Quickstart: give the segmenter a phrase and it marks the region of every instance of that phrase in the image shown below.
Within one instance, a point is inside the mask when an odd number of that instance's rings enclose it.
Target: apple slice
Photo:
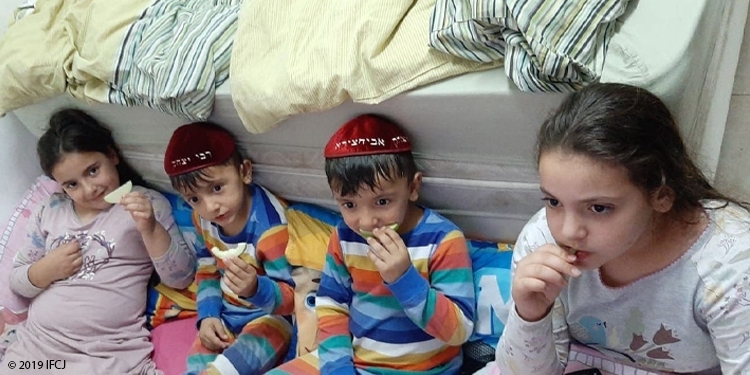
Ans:
[[[561,246],[562,249],[567,253],[571,255],[575,255],[578,251],[579,250],[566,246]]]
[[[245,242],[237,244],[237,247],[228,249],[226,250],[222,250],[217,247],[212,247],[211,252],[218,258],[224,260],[232,257],[236,257],[240,255],[246,250],[247,244]]]
[[[373,237],[373,233],[372,232],[360,229],[359,231],[361,235],[365,238]],[[399,227],[399,225],[398,223],[395,223],[388,225],[388,227],[395,231],[397,231]]]
[[[118,203],[124,195],[128,193],[132,190],[132,186],[133,186],[131,181],[127,181],[127,182],[111,192],[104,197],[104,199],[107,203],[114,204]]]

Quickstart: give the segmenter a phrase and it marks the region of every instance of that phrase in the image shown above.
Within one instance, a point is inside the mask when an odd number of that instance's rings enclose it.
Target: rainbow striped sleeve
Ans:
[[[257,242],[256,257],[266,275],[258,275],[258,288],[256,294],[246,300],[270,314],[292,315],[294,311],[294,291],[290,265],[285,255],[285,251],[289,237],[287,224],[282,224],[265,231]]]
[[[354,369],[353,356],[352,338],[349,332],[349,307],[352,301],[351,277],[343,259],[343,254],[339,240],[338,232],[334,230],[330,240],[323,273],[316,299],[316,312],[318,319],[318,331],[320,366],[321,373],[330,374],[356,374]]]
[[[204,241],[200,242],[204,244],[203,248],[196,249],[198,260],[198,267],[196,273],[197,294],[196,300],[198,315],[198,325],[202,319],[209,317],[214,317],[219,318],[221,314],[223,297],[220,285],[220,280],[221,276],[214,257],[208,249],[211,245],[209,240],[212,237],[202,228],[199,215],[193,212],[193,223],[198,232],[203,236]]]
[[[459,346],[468,340],[473,331],[474,307],[475,300],[471,262],[465,238],[459,230],[452,230],[445,235],[429,258],[429,285],[413,266],[397,281],[389,285],[389,289],[400,302],[409,318],[429,335],[451,346]]]

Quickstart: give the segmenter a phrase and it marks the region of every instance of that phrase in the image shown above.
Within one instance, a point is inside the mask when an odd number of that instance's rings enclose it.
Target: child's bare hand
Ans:
[[[50,278],[49,283],[65,279],[77,273],[80,269],[82,265],[82,252],[78,241],[75,240],[62,245],[46,254],[42,260],[45,264],[45,268]]]
[[[258,286],[257,273],[255,268],[238,257],[232,257],[224,260],[226,267],[224,278],[225,283],[229,289],[237,295],[244,298],[252,297],[256,294]]]
[[[575,260],[575,256],[568,253],[557,245],[548,244],[541,247],[518,262],[512,282],[512,297],[519,315],[523,319],[531,322],[540,320],[547,314],[564,287],[568,285],[568,277],[576,277],[580,276],[580,270],[572,264]]]
[[[368,253],[368,257],[373,261],[385,282],[392,283],[402,276],[408,269],[411,265],[411,260],[407,249],[402,239],[397,232],[388,227],[373,229],[373,236],[368,238],[367,241],[370,246]]]
[[[131,192],[124,195],[118,204],[121,204],[126,211],[128,211],[135,222],[138,230],[141,234],[153,233],[156,227],[156,221],[155,216],[151,202],[143,193],[137,192]]]
[[[208,317],[200,321],[199,337],[203,346],[209,350],[218,352],[226,349],[229,345],[229,341],[230,339],[223,324],[219,318]]]

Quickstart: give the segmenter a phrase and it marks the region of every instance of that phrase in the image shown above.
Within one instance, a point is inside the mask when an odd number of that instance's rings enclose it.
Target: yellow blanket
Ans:
[[[428,46],[429,20],[436,0],[360,0],[356,1],[306,0],[253,0],[244,2],[240,11],[238,28],[230,68],[232,99],[243,123],[250,133],[263,133],[289,115],[325,110],[349,100],[369,104],[378,103],[410,89],[448,77],[472,71],[498,66],[503,62],[483,63],[468,61],[433,50]]]
[[[106,83],[113,74],[112,70],[122,41],[126,32],[152,0],[118,0],[108,1],[86,0],[37,0],[35,11],[10,26],[0,41],[0,108],[0,114],[68,92],[78,98],[106,102],[108,87]]]
[[[215,88],[228,78],[230,57],[237,24],[237,18],[242,0],[203,1],[183,0],[37,0],[35,10],[10,26],[0,42],[0,114],[67,92],[77,98],[95,102],[112,103],[129,106],[146,106],[192,121],[208,119],[213,108]]]

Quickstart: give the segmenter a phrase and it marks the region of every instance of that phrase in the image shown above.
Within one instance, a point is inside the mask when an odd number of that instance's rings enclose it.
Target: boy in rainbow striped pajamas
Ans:
[[[332,193],[344,218],[332,235],[316,302],[319,346],[317,351],[289,362],[273,370],[268,374],[458,374],[462,363],[461,346],[472,334],[474,313],[474,292],[471,262],[464,236],[457,226],[436,212],[416,204],[422,177],[413,160],[410,140],[396,125],[380,117],[363,115],[348,122],[332,136],[325,149],[326,172]]]
[[[187,362],[187,374],[253,375],[262,373],[279,364],[285,357],[291,337],[290,317],[294,309],[293,282],[291,276],[291,268],[285,256],[288,234],[285,212],[286,203],[261,186],[252,183],[252,164],[239,153],[233,136],[223,128],[209,123],[195,123],[179,127],[172,136],[165,154],[164,166],[173,186],[194,209],[193,221],[205,245],[198,250],[198,269],[196,274],[198,322],[199,334],[190,351]],[[231,249],[242,250],[240,255],[230,255]]]

